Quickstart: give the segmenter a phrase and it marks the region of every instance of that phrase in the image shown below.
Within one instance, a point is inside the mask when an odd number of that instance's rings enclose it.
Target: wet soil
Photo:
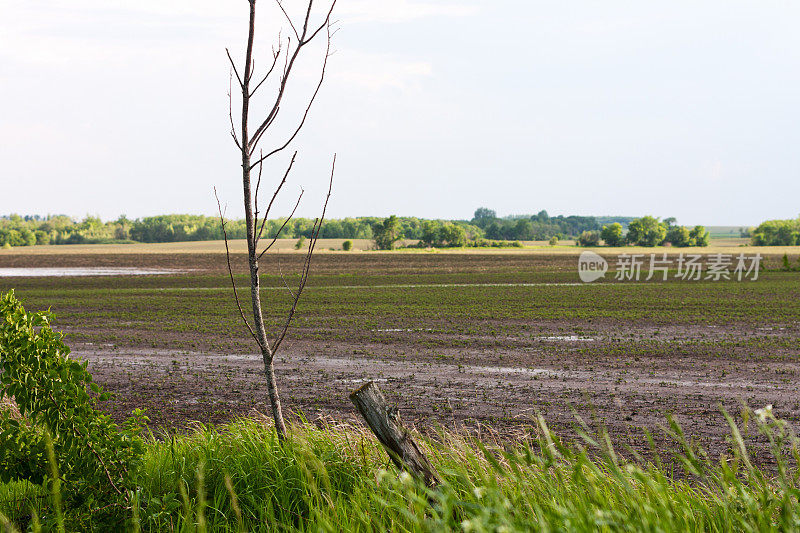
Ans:
[[[643,430],[651,431],[662,453],[674,450],[674,442],[665,435],[666,415],[672,413],[687,434],[716,454],[727,450],[727,429],[721,407],[736,415],[745,404],[756,409],[771,403],[779,416],[794,422],[800,420],[800,393],[797,384],[796,351],[774,351],[762,357],[730,349],[725,356],[699,348],[693,351],[641,350],[624,358],[616,354],[603,355],[600,349],[587,356],[586,346],[599,347],[633,337],[652,338],[655,328],[594,327],[594,337],[546,334],[563,329],[564,323],[540,324],[534,335],[502,349],[460,348],[427,350],[420,348],[420,336],[438,334],[415,331],[392,331],[392,343],[295,342],[275,362],[286,405],[296,416],[311,420],[325,416],[357,423],[357,417],[347,395],[366,380],[375,380],[407,421],[423,429],[438,426],[471,430],[486,426],[513,435],[522,430],[535,430],[536,413],[542,414],[550,427],[567,438],[574,438],[578,416],[594,430],[606,427],[617,442],[647,454],[650,448]],[[96,380],[117,394],[108,407],[119,417],[137,407],[146,407],[153,425],[177,429],[192,420],[219,423],[256,411],[268,414],[261,357],[251,353],[215,353],[82,344],[74,346],[73,354],[88,360]],[[770,338],[799,335],[797,330],[731,327],[676,327],[671,330],[660,326],[657,333],[665,346],[678,346],[700,336],[722,340],[744,336]]]

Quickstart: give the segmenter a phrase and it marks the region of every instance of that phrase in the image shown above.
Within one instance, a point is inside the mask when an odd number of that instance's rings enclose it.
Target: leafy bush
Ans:
[[[696,225],[690,232],[690,242],[689,246],[693,246],[704,247],[708,246],[710,241],[710,233],[706,230],[704,226]]]
[[[690,232],[685,226],[670,226],[667,232],[664,242],[676,247],[686,247],[691,246],[692,240]]]
[[[800,218],[793,220],[768,220],[759,225],[752,233],[752,244],[756,246],[783,246],[800,245]]]
[[[346,240],[342,243],[342,247],[344,251],[349,251],[351,250],[353,246],[353,242],[350,240]]]
[[[626,240],[629,244],[648,247],[653,247],[662,244],[667,234],[667,226],[656,218],[651,216],[646,216],[633,220],[629,225]]]
[[[440,430],[435,441],[415,436],[444,481],[437,488],[427,489],[408,474],[387,467],[386,455],[372,435],[350,425],[293,426],[285,443],[279,443],[272,427],[257,420],[243,420],[221,428],[199,427],[194,433],[150,441],[137,481],[139,487],[130,522],[147,531],[271,531],[278,526],[281,531],[697,531],[795,531],[800,520],[797,439],[789,424],[775,417],[769,405],[754,412],[745,410],[741,426],[728,417],[730,450],[717,461],[688,438],[673,419],[665,429],[678,460],[663,465],[658,450],[653,450],[655,461],[646,461],[635,453],[617,453],[607,432],[593,433],[581,423],[579,443],[566,444],[549,431],[542,417],[529,436],[513,442],[501,442]],[[773,465],[773,472],[755,466],[745,436],[768,444],[762,459]]]
[[[449,222],[442,224],[439,231],[440,235],[440,240],[448,246],[451,247],[459,247],[464,246],[467,242],[466,232],[463,227]]]
[[[691,229],[681,226],[674,225],[675,218],[668,218],[663,221],[651,216],[646,216],[634,220],[630,222],[624,241],[632,245],[647,247],[652,247],[667,244],[678,247],[697,246],[701,247],[708,246],[711,236],[704,226],[698,225]],[[613,234],[610,225],[607,230],[605,226],[603,240],[610,246],[622,245],[621,228],[613,230]],[[618,239],[620,244],[610,244]]]
[[[7,412],[0,414],[0,481],[22,480],[46,486],[63,482],[64,503],[74,508],[112,520],[131,504],[131,492],[134,488],[133,476],[145,450],[139,431],[146,420],[138,409],[120,429],[108,416],[95,409],[98,400],[106,400],[110,396],[93,382],[86,365],[69,357],[70,350],[62,341],[63,333],[52,331],[47,313],[27,312],[11,291],[0,296],[0,398],[9,397],[15,401],[21,419],[12,416]],[[48,441],[59,476],[55,476],[43,466],[47,464]]]
[[[599,246],[600,242],[600,232],[596,231],[585,231],[579,235],[577,239],[577,245],[583,247],[592,247]]]
[[[295,251],[296,250],[300,250],[304,246],[306,239],[304,236],[301,236],[296,242],[294,246]]]
[[[615,222],[612,224],[604,226],[601,231],[601,238],[607,246],[616,247],[622,246],[626,243],[623,234],[623,229],[621,224]]]
[[[382,223],[377,224],[374,233],[374,239],[376,246],[379,250],[390,250],[394,248],[396,242],[401,239],[402,235],[401,234],[400,223],[398,219],[394,214],[388,218],[384,219]]]

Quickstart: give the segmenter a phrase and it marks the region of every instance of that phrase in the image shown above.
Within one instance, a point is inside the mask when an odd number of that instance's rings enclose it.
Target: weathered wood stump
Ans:
[[[350,394],[350,398],[356,407],[398,468],[406,470],[424,482],[429,488],[441,483],[437,473],[426,457],[417,446],[407,429],[402,426],[397,409],[388,406],[384,397],[378,387],[373,382],[369,382]]]

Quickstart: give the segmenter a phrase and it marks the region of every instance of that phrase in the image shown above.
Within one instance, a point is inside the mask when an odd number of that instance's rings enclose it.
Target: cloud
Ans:
[[[336,17],[346,23],[377,22],[385,22],[390,23],[405,22],[416,19],[432,17],[454,17],[474,15],[477,11],[477,6],[425,2],[409,0],[345,0],[338,4],[335,11]]]

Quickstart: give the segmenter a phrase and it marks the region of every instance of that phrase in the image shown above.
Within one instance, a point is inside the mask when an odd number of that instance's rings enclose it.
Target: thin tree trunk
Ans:
[[[283,439],[286,433],[286,429],[282,413],[282,409],[276,382],[276,378],[274,372],[273,360],[270,360],[268,364],[265,364],[265,371],[267,375],[269,397],[272,409],[274,422],[279,438]]]
[[[259,267],[257,254],[256,223],[253,213],[253,203],[251,191],[251,170],[250,141],[248,127],[249,118],[250,88],[250,80],[252,76],[252,56],[255,28],[255,8],[256,0],[249,0],[250,10],[248,40],[244,73],[242,84],[241,152],[242,156],[242,172],[246,228],[248,249],[248,259],[250,274],[251,297],[255,331],[260,349],[268,384],[268,395],[276,430],[280,439],[285,437],[286,429],[281,407],[273,366],[273,354],[270,349],[264,325],[260,297],[260,290]]]
[[[254,77],[253,52],[255,29],[256,0],[248,0],[250,9],[246,55],[244,69],[241,73],[227,47],[226,52],[231,65],[231,84],[235,73],[242,95],[241,124],[240,137],[235,131],[231,90],[229,94],[229,116],[232,136],[241,154],[242,179],[249,267],[253,323],[252,328],[238,295],[231,262],[223,210],[217,197],[229,271],[235,301],[243,322],[258,344],[261,354],[268,386],[268,396],[277,433],[281,440],[285,438],[286,430],[273,364],[274,358],[289,329],[301,294],[307,282],[313,252],[321,230],[331,192],[336,158],[334,154],[328,191],[320,218],[316,220],[312,229],[312,236],[296,292],[292,293],[293,303],[283,327],[270,342],[264,322],[260,294],[259,259],[275,243],[284,227],[294,215],[293,211],[268,245],[258,252],[259,243],[273,202],[283,186],[295,160],[295,153],[283,178],[275,190],[262,219],[259,215],[258,196],[264,160],[283,151],[300,132],[323,81],[331,44],[331,16],[336,0],[332,2],[323,23],[315,28],[309,26],[313,0],[309,0],[302,26],[293,23],[279,0],[275,1],[286,18],[296,39],[293,52],[291,48],[292,38],[286,39],[287,50],[283,51],[284,41],[279,37],[278,47],[272,53],[273,63],[261,80],[250,85]],[[286,89],[289,75],[302,48],[311,42],[324,29],[326,37],[326,54],[323,62],[319,81],[298,125],[285,141],[265,154],[261,151],[253,158],[259,143],[277,115]],[[249,109],[252,96],[272,74],[282,52],[284,56],[284,67],[275,72],[279,77],[277,93],[269,111],[259,126],[255,127],[251,138],[249,126]],[[253,192],[251,180],[254,169],[258,169],[256,185]],[[301,190],[295,210],[302,196]]]

